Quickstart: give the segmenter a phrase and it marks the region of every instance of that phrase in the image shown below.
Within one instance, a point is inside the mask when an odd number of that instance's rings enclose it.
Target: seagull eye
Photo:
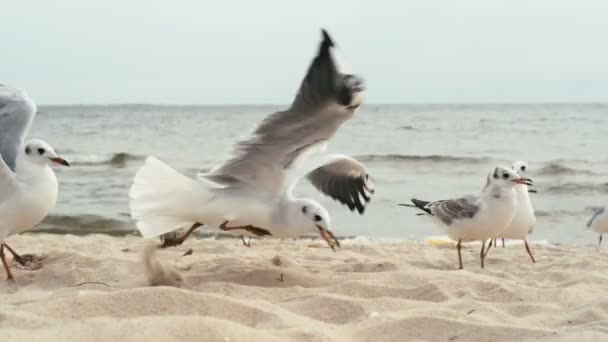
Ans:
[[[507,173],[503,173],[503,177],[504,179],[508,179],[509,178],[509,174]]]
[[[525,171],[526,170],[526,166],[522,166],[520,167],[521,171]]]
[[[307,214],[307,207],[305,206],[303,208],[302,206],[302,210],[301,208],[303,214]]]
[[[317,222],[321,221],[322,219],[323,218],[319,215],[315,215],[314,217],[314,221]]]
[[[40,155],[41,155],[45,153],[45,149],[43,148],[38,148],[37,150]]]

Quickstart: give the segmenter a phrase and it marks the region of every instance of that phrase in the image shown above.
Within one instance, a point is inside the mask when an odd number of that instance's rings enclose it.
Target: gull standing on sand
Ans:
[[[68,162],[58,156],[50,145],[40,140],[29,140],[24,145],[24,139],[30,127],[36,112],[36,105],[23,91],[9,86],[0,85],[0,257],[6,271],[8,280],[14,280],[5,256],[5,249],[11,253],[15,261],[23,265],[27,263],[27,258],[20,256],[10,247],[6,243],[6,238],[30,229],[41,221],[54,206],[57,198],[58,186],[57,179],[49,164],[56,163],[65,166],[69,166]]]
[[[599,233],[599,238],[597,250],[599,251],[601,246],[602,240],[602,235],[604,232],[608,232],[608,211],[605,206],[597,209],[588,222],[586,226],[594,231]]]
[[[515,186],[515,190],[517,198],[517,209],[512,221],[499,237],[502,238],[502,244],[504,248],[504,239],[519,239],[524,241],[525,248],[533,263],[537,263],[531,252],[527,238],[527,235],[533,231],[536,221],[535,213],[530,199],[528,186],[525,184],[519,184]],[[526,176],[529,169],[527,162],[523,161],[517,161],[513,163],[512,168],[516,173],[522,177]],[[488,250],[489,250],[492,244],[488,245]]]
[[[496,167],[493,172],[488,175],[486,185],[480,193],[468,195],[460,198],[430,202],[416,199],[411,200],[414,206],[422,210],[427,214],[433,216],[434,220],[444,229],[449,237],[457,242],[457,247],[459,262],[459,269],[463,269],[461,253],[461,242],[480,240],[482,244],[480,254],[481,268],[484,268],[486,240],[499,236],[511,221],[514,216],[517,205],[517,201],[514,187],[518,184],[531,184],[531,180],[520,176],[512,170],[500,167]],[[408,203],[399,205],[411,207]]]
[[[148,157],[144,165],[137,173],[130,191],[130,207],[132,216],[137,222],[137,227],[144,238],[155,237],[183,227],[191,227],[182,237],[165,245],[181,244],[193,230],[203,225],[249,236],[272,236],[281,238],[296,237],[313,232],[318,233],[333,249],[340,244],[332,232],[328,211],[313,199],[295,197],[292,191],[301,178],[305,177],[321,192],[362,214],[374,191],[374,187],[366,167],[355,159],[342,155],[323,155],[328,142],[343,123],[352,118],[362,102],[363,80],[357,76],[348,72],[339,61],[334,43],[327,32],[323,30],[320,48],[310,67],[290,108],[271,114],[260,123],[249,138],[235,144],[232,157],[206,173],[200,173],[196,179],[191,179],[177,172],[154,157]]]

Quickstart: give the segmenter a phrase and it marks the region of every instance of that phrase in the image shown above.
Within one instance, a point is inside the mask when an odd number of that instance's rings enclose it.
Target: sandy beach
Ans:
[[[182,283],[177,286],[149,286],[142,260],[143,251],[153,242],[136,237],[85,236],[33,234],[11,237],[7,242],[22,253],[35,252],[43,266],[38,269],[24,269],[14,264],[15,284],[0,282],[0,338],[4,341],[105,341],[109,340],[140,341],[400,341],[560,340],[597,341],[608,339],[608,284],[606,252],[598,254],[593,247],[535,247],[538,264],[532,264],[520,245],[492,250],[484,270],[479,269],[477,246],[471,245],[462,250],[466,270],[457,270],[456,250],[449,246],[431,246],[413,242],[385,243],[346,240],[339,252],[333,252],[318,241],[298,241],[254,240],[252,249],[241,245],[240,240],[189,240],[183,246],[157,251],[155,258],[179,273]]]

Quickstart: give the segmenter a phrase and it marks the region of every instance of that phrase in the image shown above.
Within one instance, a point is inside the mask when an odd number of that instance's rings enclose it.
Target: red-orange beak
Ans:
[[[520,178],[516,180],[513,180],[518,184],[522,184],[530,186],[533,185],[533,181],[531,179],[527,178]]]
[[[336,251],[335,247],[340,247],[340,245],[339,241],[334,234],[330,231],[318,225],[316,226],[319,230],[321,236],[328,244],[333,251]]]
[[[70,165],[66,160],[60,157],[56,157],[54,158],[49,158],[51,161],[57,164],[64,166],[69,167]]]

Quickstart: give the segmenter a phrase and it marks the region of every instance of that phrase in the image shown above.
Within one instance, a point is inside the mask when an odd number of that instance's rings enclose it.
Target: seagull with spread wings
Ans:
[[[180,244],[195,229],[203,225],[242,235],[254,236],[295,237],[316,232],[333,248],[340,245],[331,229],[330,215],[321,204],[309,198],[294,197],[293,189],[302,178],[306,178],[316,189],[362,215],[374,191],[374,185],[365,166],[351,157],[324,153],[328,143],[342,124],[352,118],[362,102],[363,80],[347,71],[340,60],[335,44],[327,32],[322,29],[322,40],[318,53],[313,60],[294,100],[289,109],[271,114],[260,123],[249,138],[235,143],[231,157],[206,173],[200,173],[196,179],[188,178],[153,157],[149,157],[136,175],[130,191],[130,210],[143,237],[155,237],[183,227],[191,227],[186,234],[166,245]]]
[[[9,86],[0,85],[0,258],[6,271],[8,280],[14,280],[5,256],[5,248],[13,255],[14,260],[21,264],[25,264],[28,260],[16,253],[5,241],[7,237],[30,229],[41,221],[48,213],[56,203],[58,188],[57,179],[49,164],[54,163],[69,167],[68,162],[58,156],[52,147],[44,141],[35,139],[23,143],[36,113],[36,105],[23,91]]]

